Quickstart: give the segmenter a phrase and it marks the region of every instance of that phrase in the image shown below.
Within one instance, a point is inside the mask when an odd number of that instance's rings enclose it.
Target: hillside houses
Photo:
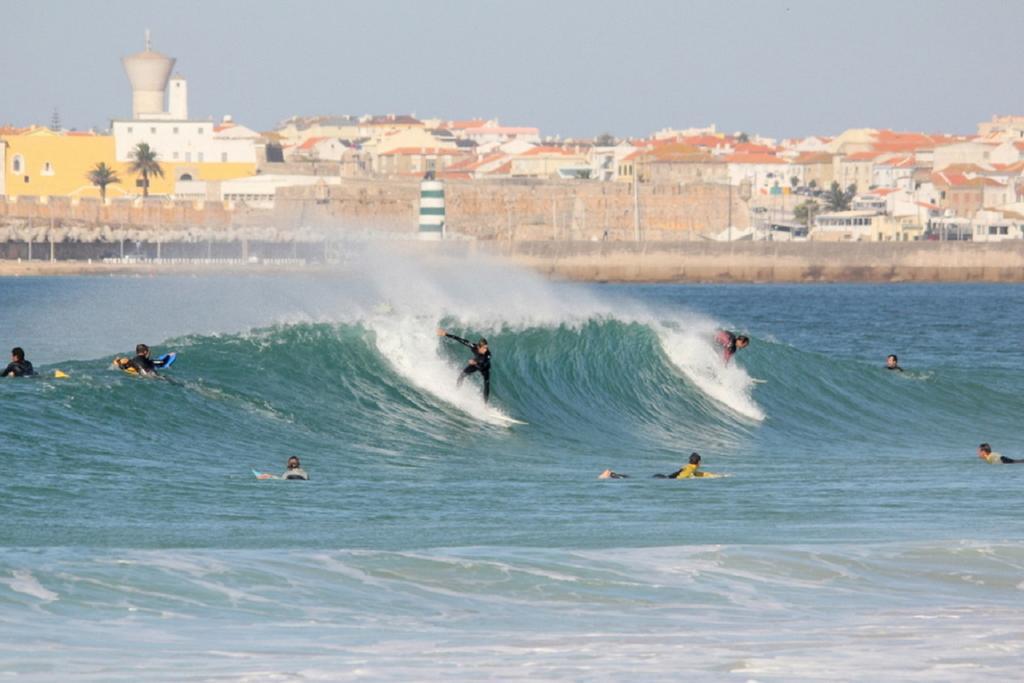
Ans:
[[[942,223],[984,216],[996,230],[982,235],[989,240],[1015,234],[1016,212],[1007,208],[1024,200],[1024,117],[996,117],[979,125],[976,136],[881,129],[855,128],[830,136],[813,135],[779,140],[755,135],[723,133],[714,127],[660,130],[646,138],[614,139],[606,134],[592,140],[543,137],[537,127],[505,124],[496,118],[424,119],[410,114],[390,115],[294,117],[266,135],[268,145],[281,145],[284,160],[294,165],[336,163],[341,177],[416,178],[432,172],[438,178],[467,182],[492,179],[634,184],[673,187],[699,183],[735,186],[761,213],[761,221],[796,226],[793,210],[803,203],[818,204],[818,220],[809,225],[809,239],[898,240],[935,238]],[[824,211],[825,195],[835,182],[843,190],[855,187],[852,215]],[[1009,227],[1004,234],[998,221],[1004,216]],[[960,235],[981,234],[961,228]]]

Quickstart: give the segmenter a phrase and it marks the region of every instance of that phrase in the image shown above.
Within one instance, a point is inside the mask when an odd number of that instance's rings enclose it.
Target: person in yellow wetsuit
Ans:
[[[988,443],[981,443],[978,448],[978,457],[989,464],[1009,464],[1024,463],[1024,460],[1009,458],[993,451],[991,447]]]
[[[701,457],[696,451],[690,455],[688,464],[673,473],[668,475],[660,474],[654,475],[655,478],[685,479],[690,478],[714,478],[721,477],[722,475],[709,472],[704,472],[699,470],[701,461]]]

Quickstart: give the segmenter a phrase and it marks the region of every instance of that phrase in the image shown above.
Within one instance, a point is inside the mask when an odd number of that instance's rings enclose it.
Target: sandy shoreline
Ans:
[[[655,242],[647,243],[605,242],[507,242],[401,243],[394,246],[414,259],[440,255],[472,257],[479,255],[498,256],[552,278],[589,282],[685,283],[830,282],[1024,282],[1024,241],[995,243],[773,243]],[[0,277],[79,275],[105,275],[323,273],[346,271],[345,265],[283,263],[277,264],[230,262],[158,263],[115,263],[92,261],[0,260]]]

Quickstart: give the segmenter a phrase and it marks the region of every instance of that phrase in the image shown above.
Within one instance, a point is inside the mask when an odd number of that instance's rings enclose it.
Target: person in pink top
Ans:
[[[740,349],[746,348],[749,344],[749,337],[742,335],[737,335],[730,331],[726,330],[719,330],[716,335],[715,339],[723,348],[723,357],[725,362],[728,363],[733,355]]]

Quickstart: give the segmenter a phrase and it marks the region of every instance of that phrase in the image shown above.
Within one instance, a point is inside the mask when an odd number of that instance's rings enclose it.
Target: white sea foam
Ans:
[[[752,397],[754,381],[735,360],[728,364],[723,362],[721,350],[714,341],[714,329],[706,327],[692,327],[682,330],[660,325],[657,328],[664,351],[673,364],[704,394],[741,415],[757,421],[764,420],[765,414]]]
[[[388,360],[396,371],[414,385],[475,418],[496,425],[507,425],[512,418],[498,408],[485,404],[482,399],[477,377],[472,376],[460,386],[455,386],[460,369],[441,357],[437,338],[431,321],[420,318],[397,318],[377,320],[369,324],[375,333],[375,341],[380,354]]]
[[[26,570],[13,570],[11,578],[0,578],[0,583],[4,583],[13,591],[34,597],[45,602],[53,602],[59,598],[59,594],[44,587],[40,583],[30,571]]]
[[[736,361],[726,366],[713,340],[717,325],[711,319],[683,310],[654,313],[643,302],[627,299],[603,300],[586,287],[562,284],[557,286],[536,275],[489,258],[428,260],[420,261],[393,255],[369,253],[362,267],[376,297],[387,304],[363,321],[376,333],[378,349],[404,377],[419,387],[476,418],[499,425],[509,418],[502,411],[480,405],[478,388],[467,389],[480,380],[471,377],[460,392],[453,385],[460,368],[440,355],[438,342],[433,338],[434,328],[444,317],[452,317],[465,326],[480,330],[508,328],[519,330],[535,327],[577,327],[591,320],[608,320],[645,325],[655,331],[668,358],[695,387],[719,405],[750,420],[763,421],[765,414],[752,397],[753,381]],[[358,305],[359,310],[373,310],[365,302]]]

